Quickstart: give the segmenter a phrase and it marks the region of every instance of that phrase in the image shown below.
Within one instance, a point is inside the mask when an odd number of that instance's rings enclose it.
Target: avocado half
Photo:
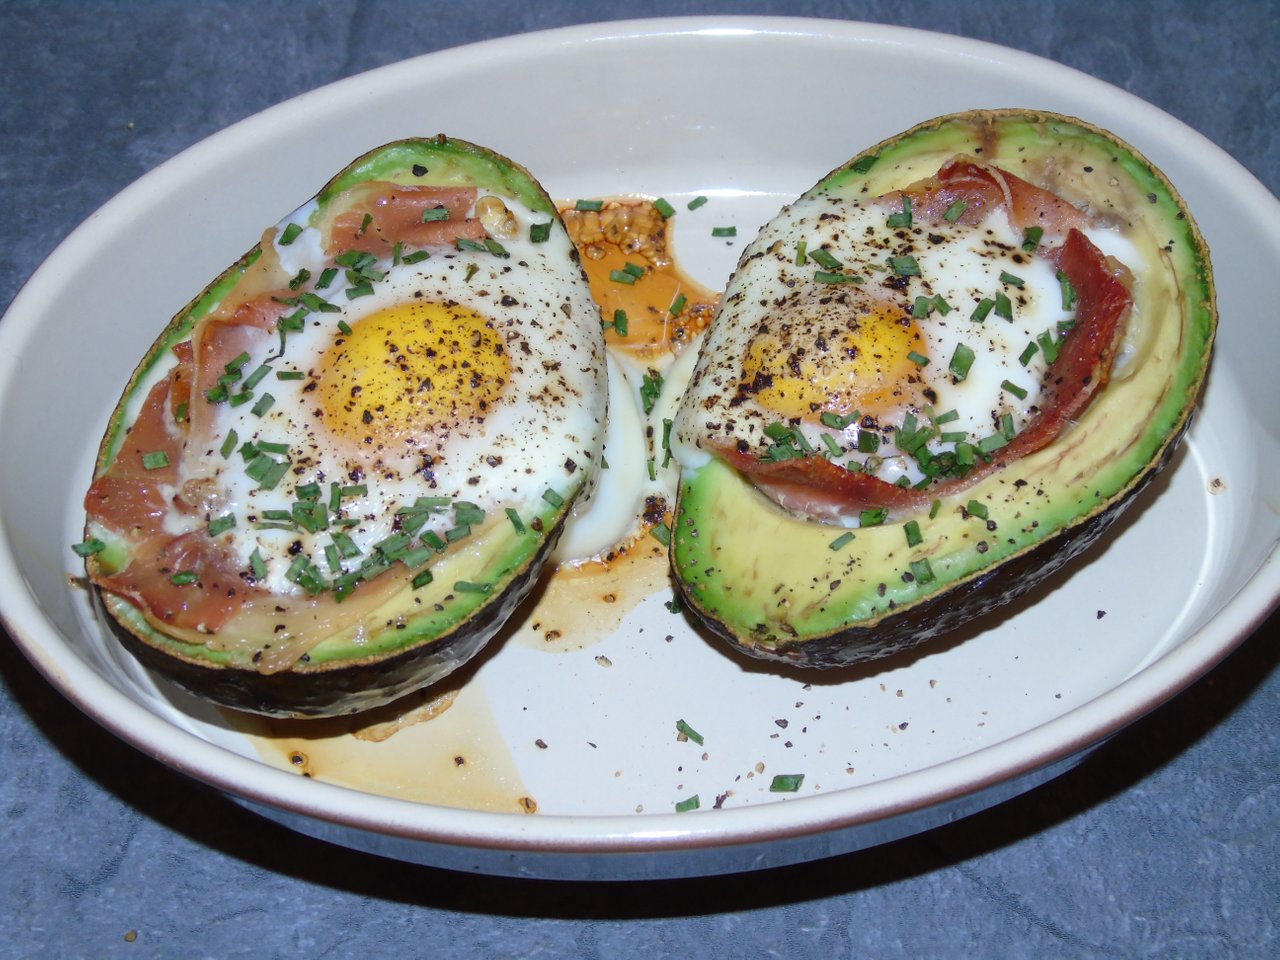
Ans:
[[[89,579],[118,639],[140,662],[194,694],[219,705],[270,716],[303,718],[343,715],[377,707],[442,678],[474,656],[502,626],[532,588],[578,495],[592,483],[594,463],[547,478],[544,498],[521,516],[494,510],[459,537],[397,544],[397,552],[378,556],[367,582],[357,581],[349,598],[335,603],[332,585],[312,589],[321,621],[330,614],[337,625],[284,667],[262,657],[272,644],[271,635],[200,636],[203,628],[173,630],[129,589],[116,589],[117,577],[135,562],[133,532],[95,517],[94,500],[103,497],[98,485],[120,457],[140,452],[130,435],[150,392],[172,380],[173,355],[188,345],[202,318],[268,292],[286,299],[298,283],[264,249],[293,223],[328,230],[365,185],[375,183],[446,189],[470,187],[513,202],[533,216],[519,226],[539,254],[555,260],[560,286],[542,302],[546,321],[603,369],[603,339],[586,278],[552,200],[526,168],[482,146],[442,136],[396,141],[368,152],[335,175],[314,198],[265,233],[262,240],[210,284],[168,323],[135,371],[110,421],[98,453],[84,542],[75,548],[85,559]],[[583,451],[598,464],[603,445],[604,379],[595,373],[597,389],[577,399],[596,421],[598,436],[583,434]],[[505,248],[472,244],[473,257],[507,257]],[[343,287],[362,278],[349,277],[320,292],[337,301]],[[464,243],[451,250],[432,249],[430,257],[452,256]],[[518,257],[504,260],[494,270],[509,270]],[[109,485],[105,498],[129,496]],[[204,583],[189,583],[181,590],[200,590]],[[409,262],[409,248],[394,253]],[[359,616],[342,616],[359,604]]]
[[[1088,548],[1168,461],[1187,425],[1208,367],[1217,320],[1210,260],[1204,240],[1173,186],[1146,158],[1114,135],[1080,120],[1043,112],[1002,110],[967,112],[931,120],[870,148],[829,174],[804,196],[823,190],[842,196],[881,196],[933,175],[952,157],[970,155],[1051,191],[1123,236],[1140,250],[1149,269],[1132,278],[1133,305],[1126,334],[1134,352],[1068,428],[1051,443],[916,512],[837,540],[842,528],[785,512],[721,457],[700,455],[683,466],[670,547],[674,575],[688,607],[715,633],[750,655],[806,666],[831,667],[881,658],[925,642],[1022,594]],[[919,526],[919,536],[903,536],[908,520]],[[726,289],[725,301],[734,296],[736,274]]]

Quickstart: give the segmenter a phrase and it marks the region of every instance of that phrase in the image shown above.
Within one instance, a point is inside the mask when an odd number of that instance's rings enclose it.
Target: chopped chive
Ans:
[[[453,543],[464,539],[470,536],[471,531],[469,526],[459,525],[446,530],[444,535],[445,539],[448,543]],[[426,537],[424,534],[424,541]]]
[[[677,802],[674,805],[675,812],[680,813],[687,812],[700,808],[700,799],[699,795],[695,794],[685,799]]]
[[[1007,439],[1000,433],[995,433],[983,438],[978,442],[977,447],[978,451],[985,454],[989,454],[1001,448],[1007,444]]]
[[[999,278],[1001,282],[1020,288],[1025,287],[1025,281],[1021,278],[1006,271],[1001,271]]]
[[[542,499],[556,509],[560,508],[564,503],[563,497],[551,488],[547,488],[542,495]]]
[[[603,201],[599,200],[578,199],[575,204],[575,210],[580,211],[600,211],[603,206]]]
[[[996,292],[995,299],[994,311],[996,315],[1006,320],[1012,321],[1012,305],[1010,299],[1002,292]]]
[[[976,500],[970,500],[965,508],[965,512],[971,516],[977,517],[984,520],[988,518],[988,510],[986,504]]]
[[[979,302],[971,314],[971,319],[979,323],[984,321],[995,305],[994,301],[988,298],[982,298]]]
[[[398,265],[402,262],[403,253],[404,249],[404,245],[402,241],[397,241],[393,247],[393,253],[392,260],[393,266]]]
[[[704,205],[708,202],[708,197],[700,195],[688,202],[687,209],[692,211]]]
[[[529,239],[531,243],[541,243],[545,242],[549,239],[552,225],[552,221],[547,221],[540,223],[535,223],[530,225],[529,234]]]
[[[402,255],[401,262],[404,264],[412,265],[430,258],[430,253],[425,250],[419,250],[409,254]]]
[[[934,499],[931,503],[929,514],[928,513],[929,519],[933,519],[937,516],[941,506],[941,499]]]
[[[704,745],[704,738],[684,720],[681,719],[676,722],[676,728],[678,733],[682,734],[697,745]]]
[[[1019,357],[1020,364],[1025,367],[1039,350],[1038,346],[1033,340],[1023,350]]]
[[[807,241],[801,240],[796,243],[796,252],[794,262],[796,266],[803,266],[807,264]]]
[[[669,545],[671,533],[670,529],[663,523],[657,524],[650,528],[650,534],[661,543],[665,546]]]
[[[916,276],[920,276],[920,269],[917,261],[915,257],[907,255],[889,257],[889,264],[890,268],[898,277]]]
[[[411,585],[413,589],[418,589],[431,583],[433,579],[433,575],[431,569],[425,569],[416,574],[411,581]]]
[[[959,343],[956,347],[949,364],[949,371],[957,381],[965,380],[975,358],[974,351],[964,343]]]
[[[769,792],[795,793],[799,790],[804,780],[804,774],[780,774],[773,777],[769,788]]]
[[[1015,431],[1012,413],[1005,413],[1000,420],[1000,424],[1001,432],[1007,441],[1012,441],[1015,435]]]
[[[271,372],[272,368],[267,364],[263,363],[252,372],[245,380],[242,386],[242,390],[247,391],[251,391]]]
[[[922,584],[934,582],[935,576],[927,557],[917,560],[910,561],[910,566],[911,572],[916,581]]]
[[[649,481],[656,481],[656,463],[654,458],[649,458],[646,462],[646,470]]]
[[[506,508],[505,512],[517,534],[522,535],[527,531],[517,511],[513,508]]]
[[[276,379],[282,381],[294,381],[306,379],[306,375],[303,371],[276,371]]]
[[[167,452],[163,450],[158,450],[145,453],[142,456],[142,464],[145,470],[151,470],[163,468],[169,465],[170,461]]]
[[[342,562],[340,554],[336,546],[332,542],[324,547],[324,555],[326,564],[332,574],[337,575],[342,573]]]
[[[944,443],[959,443],[965,441],[968,435],[966,431],[944,431],[939,434],[938,440]]]
[[[843,430],[860,417],[857,412],[845,415],[836,414],[827,410],[820,415],[820,422],[824,425],[833,429]]]
[[[492,584],[461,580],[454,583],[454,588],[458,593],[481,594],[487,594],[491,592],[492,588]]]
[[[224,365],[224,370],[228,373],[235,373],[242,370],[249,360],[250,356],[248,352],[242,352]]]
[[[830,434],[822,433],[821,438],[829,453],[833,458],[842,456],[845,451],[841,446]]]
[[[340,531],[332,534],[331,538],[332,543],[336,548],[344,559],[353,559],[360,556],[361,550],[352,538],[346,533]]]
[[[609,278],[612,281],[629,285],[633,285],[636,281],[636,276],[623,270],[614,269],[610,271]]]
[[[250,411],[256,416],[261,417],[267,413],[274,403],[274,397],[269,393],[264,393],[258,400]]]
[[[640,393],[643,411],[646,415],[651,413],[661,392],[664,381],[662,377],[656,370],[651,369],[643,375]]]
[[[672,317],[680,316],[679,315],[687,304],[687,297],[682,293],[678,293],[667,310]]]
[[[1060,286],[1062,301],[1062,308],[1065,310],[1071,310],[1075,309],[1076,299],[1076,291],[1074,286],[1063,271],[1060,270],[1055,274]]]
[[[921,295],[916,297],[912,307],[911,316],[917,319],[927,318],[932,311],[934,302],[932,298]]]
[[[467,265],[467,267],[463,281],[469,283],[470,281],[479,270],[479,264],[472,262]]]
[[[267,576],[268,570],[265,562],[262,557],[258,548],[255,548],[250,556],[250,566],[253,577],[258,580],[262,580]]]
[[[1042,227],[1036,226],[1024,228],[1024,239],[1022,245],[1022,249],[1026,252],[1033,252],[1039,244],[1044,232]]]
[[[905,228],[912,226],[912,207],[910,197],[903,193],[902,200],[902,211],[891,215],[887,219],[887,226],[892,229]]]
[[[877,526],[883,524],[888,516],[888,512],[887,508],[879,507],[877,508],[870,508],[860,511],[859,518],[859,524],[863,527]]]
[[[736,226],[722,226],[720,227],[714,227],[711,232],[711,236],[720,238],[729,237],[736,237],[737,231]]]
[[[288,286],[292,290],[297,290],[311,278],[311,271],[305,268],[301,268],[289,282]]]
[[[484,243],[478,242],[468,238],[460,237],[455,240],[454,246],[458,251],[480,252],[489,252]]]
[[[847,274],[836,272],[819,270],[815,272],[814,279],[818,282],[828,284],[855,284],[862,283],[863,279],[856,275]]]
[[[676,214],[676,209],[664,198],[659,198],[654,201],[654,206],[664,219],[668,219]]]
[[[1037,336],[1036,342],[1043,353],[1047,363],[1052,364],[1057,360],[1059,353],[1059,343],[1053,338],[1052,334],[1046,331]]]
[[[187,402],[181,402],[176,408],[174,412],[175,420],[180,423],[184,422],[188,419],[189,411],[189,407]]]
[[[279,238],[280,245],[291,245],[303,231],[302,227],[294,223],[289,223],[282,232]]]
[[[846,531],[829,542],[829,548],[833,551],[838,551],[842,549],[855,538],[855,534],[851,531]]]
[[[952,422],[960,418],[958,410],[954,408],[944,413],[936,416],[932,418],[932,422],[936,425],[940,425]]]
[[[421,222],[425,223],[446,220],[450,218],[450,212],[446,206],[440,205],[431,208],[425,209],[421,217]]]
[[[841,269],[843,264],[827,250],[824,248],[818,248],[809,252],[808,256],[820,266],[828,270],[836,271]]]
[[[314,285],[316,289],[326,289],[332,282],[337,277],[338,271],[336,267],[327,267],[321,274]]]
[[[953,202],[944,213],[944,219],[953,224],[957,222],[966,210],[968,205],[966,201],[961,199]]]
[[[72,546],[73,551],[80,557],[88,557],[101,552],[106,549],[106,544],[102,539],[92,537]]]
[[[231,429],[220,447],[221,456],[225,459],[229,458],[236,448],[238,444],[238,436],[235,430]]]
[[[1002,389],[1012,394],[1020,400],[1026,399],[1027,395],[1027,391],[1023,388],[1006,379],[1002,381],[1001,386]]]
[[[917,520],[911,520],[904,524],[904,532],[908,546],[913,547],[917,546],[924,541]]]
[[[909,360],[918,366],[923,367],[927,366],[930,362],[928,358],[915,351],[910,351],[907,356]]]
[[[348,299],[351,300],[366,296],[372,295],[374,291],[370,282],[363,281],[346,289],[345,293]]]
[[[628,315],[624,309],[619,308],[615,309],[612,323],[614,331],[620,336],[624,337],[628,335]]]
[[[857,448],[859,452],[872,454],[878,451],[880,444],[880,438],[878,434],[868,430],[860,430],[857,439]]]
[[[365,213],[360,226],[356,232],[356,237],[360,237],[364,235],[368,228],[373,222],[373,216],[369,213]]]
[[[502,244],[494,238],[486,237],[483,242],[486,249],[495,256],[502,258],[509,258],[510,254]]]
[[[198,575],[195,571],[187,570],[175,572],[170,578],[170,582],[175,585],[188,585],[198,582]]]
[[[212,537],[231,529],[236,526],[236,519],[235,515],[231,513],[227,513],[209,522],[207,526],[208,535]]]

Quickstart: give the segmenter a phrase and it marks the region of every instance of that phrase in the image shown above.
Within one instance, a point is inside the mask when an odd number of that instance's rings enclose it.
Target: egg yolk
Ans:
[[[510,375],[510,362],[503,339],[486,317],[461,304],[415,301],[383,309],[354,323],[351,334],[336,340],[326,352],[316,381],[327,429],[356,443],[385,445],[407,438],[441,437],[455,430],[466,432],[467,422],[480,422],[500,399]]]
[[[795,325],[782,337],[770,330],[753,336],[744,363],[743,389],[753,394],[760,405],[784,418],[815,418],[826,412],[843,415],[855,412],[876,417],[907,405],[919,405],[924,388],[919,365],[911,356],[923,352],[924,338],[914,321],[892,305],[877,305],[845,326],[814,334],[809,325]]]

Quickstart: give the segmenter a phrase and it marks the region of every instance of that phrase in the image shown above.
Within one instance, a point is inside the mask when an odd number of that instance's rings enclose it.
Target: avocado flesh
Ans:
[[[834,666],[882,657],[915,645],[1016,597],[1087,547],[1167,461],[1185,428],[1207,368],[1216,321],[1211,270],[1203,240],[1172,186],[1134,150],[1105,132],[1071,118],[1018,111],[971,112],[930,121],[859,155],[816,185],[848,195],[880,196],[932,175],[952,156],[968,153],[1053,192],[1123,233],[1144,255],[1149,268],[1135,278],[1128,339],[1132,351],[1076,422],[1046,447],[939,501],[936,510],[853,531],[854,539],[832,549],[843,528],[788,515],[722,460],[694,458],[683,468],[671,540],[673,570],[688,604],[712,630],[752,655],[812,666]],[[902,523],[913,518],[920,525],[921,543],[909,548]],[[974,500],[986,508],[986,519],[967,509]]]
[[[430,563],[431,582],[414,587],[411,576],[398,565],[369,583],[381,585],[373,600],[367,599],[357,622],[348,622],[311,646],[288,670],[262,670],[257,656],[271,639],[230,637],[226,643],[206,643],[157,622],[126,597],[104,589],[98,592],[118,639],[141,662],[197,696],[230,708],[279,717],[327,717],[373,708],[444,677],[481,650],[533,588],[577,496],[588,486],[592,472],[583,468],[566,483],[556,481],[538,511],[515,524],[499,511]],[[484,147],[441,136],[400,141],[369,151],[338,174],[301,211],[314,223],[338,210],[345,193],[365,182],[382,181],[442,187],[473,186],[518,201],[531,211],[551,217],[554,230],[564,233],[552,200],[527,170]],[[189,339],[199,320],[230,302],[255,281],[265,254],[259,243],[217,278],[172,319],[141,361],[110,420],[98,453],[97,474],[103,474],[120,452],[147,388],[166,373],[173,347]],[[105,541],[105,549],[86,560],[90,574],[108,574],[126,567],[131,559],[128,539],[90,519],[86,535]],[[562,239],[579,277],[585,304],[591,298],[566,234]],[[356,606],[361,589],[335,608]]]

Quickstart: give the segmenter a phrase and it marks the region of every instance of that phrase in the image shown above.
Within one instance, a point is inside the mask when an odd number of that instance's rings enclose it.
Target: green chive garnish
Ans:
[[[1076,292],[1074,286],[1063,272],[1060,270],[1055,273],[1060,286],[1062,301],[1062,308],[1065,310],[1074,310],[1076,302]]]
[[[916,581],[922,584],[931,583],[935,578],[931,566],[927,558],[918,560],[914,560],[910,562],[911,573]]]
[[[770,792],[793,793],[798,791],[804,780],[804,774],[780,774],[773,777],[769,788]]]
[[[695,794],[683,800],[676,802],[674,806],[675,812],[680,813],[687,812],[701,808],[699,795]]]
[[[809,258],[816,262],[820,266],[828,270],[836,271],[841,269],[842,263],[827,250],[824,248],[818,248],[808,253]]]
[[[221,516],[210,521],[207,526],[207,532],[211,537],[236,527],[236,518],[234,514],[229,513]]]
[[[904,531],[907,543],[909,547],[914,547],[918,545],[922,542],[923,538],[917,521],[911,520],[904,524]]]
[[[905,193],[902,197],[902,211],[891,215],[887,219],[887,226],[892,229],[905,228],[912,226],[912,205],[909,197]]]
[[[956,346],[949,365],[949,371],[957,381],[965,380],[975,358],[973,350],[963,343]]]
[[[657,524],[650,528],[650,534],[662,544],[665,546],[669,545],[671,533],[670,529],[664,524]]]
[[[603,206],[603,201],[599,200],[578,199],[575,204],[576,211],[600,211]]]
[[[529,232],[529,240],[533,243],[539,243],[546,242],[550,237],[552,222],[547,220],[547,222],[531,224]]]
[[[628,335],[628,316],[625,310],[619,308],[615,310],[612,324],[615,332],[620,336],[624,337]]]
[[[855,538],[855,534],[851,531],[845,531],[830,542],[828,547],[833,551],[838,551],[842,549]]]
[[[436,206],[436,207],[424,209],[421,219],[423,223],[447,220],[451,216],[448,208],[444,206]]]
[[[676,727],[677,731],[685,736],[690,740],[699,745],[704,745],[704,738],[684,720],[681,719],[676,722]]]
[[[708,202],[708,197],[700,195],[688,202],[687,209],[692,211],[704,205]]]
[[[1037,344],[1033,341],[1026,346],[1019,357],[1020,364],[1025,367],[1039,350]]]
[[[907,255],[889,257],[889,263],[890,269],[898,276],[902,277],[911,276],[920,276],[920,269],[917,261],[913,256]]]
[[[928,358],[914,351],[910,351],[907,356],[910,361],[921,367],[927,366],[930,362]]]
[[[1002,292],[996,292],[995,299],[994,311],[996,315],[1006,320],[1012,321],[1012,305],[1010,299]]]
[[[965,508],[965,512],[972,516],[974,516],[984,520],[988,518],[988,513],[987,506],[982,502],[975,500],[970,500]]]
[[[995,304],[994,301],[988,298],[982,298],[979,302],[971,314],[971,319],[977,322],[983,322],[991,311]]]
[[[513,508],[506,508],[505,512],[517,534],[522,535],[527,531],[517,511]]]
[[[142,464],[145,470],[151,470],[163,468],[169,465],[170,461],[167,452],[163,450],[159,450],[142,454]]]
[[[887,518],[888,514],[887,508],[871,508],[860,511],[859,518],[859,524],[863,527],[877,526],[883,524]]]
[[[1001,282],[1020,288],[1025,287],[1025,281],[1021,278],[1006,271],[1002,271],[999,276]]]
[[[198,578],[198,574],[194,571],[188,570],[176,572],[169,579],[175,585],[188,585],[197,582]]]
[[[1043,236],[1043,228],[1036,226],[1024,228],[1024,240],[1022,244],[1022,249],[1027,252],[1034,252]]]
[[[669,314],[673,317],[678,316],[683,310],[687,303],[687,298],[683,293],[679,293],[673,300],[669,308]]]
[[[807,264],[807,241],[801,240],[796,243],[795,265],[799,266],[803,266]]]
[[[950,205],[944,214],[944,219],[953,224],[957,222],[963,214],[967,208],[967,202],[961,199],[954,202]]]
[[[453,588],[460,593],[483,594],[488,594],[492,589],[492,585],[488,583],[479,583],[471,581],[456,581]]]
[[[623,270],[614,269],[610,271],[609,278],[612,281],[629,285],[633,285],[636,281],[636,276]]]
[[[84,541],[73,545],[72,549],[79,557],[88,557],[101,552],[106,549],[106,544],[103,540],[96,538],[89,538]]]
[[[734,237],[738,234],[735,226],[728,226],[726,227],[714,227],[711,232],[711,236],[720,238],[729,237]]]
[[[1002,381],[1001,386],[1002,389],[1012,394],[1020,400],[1026,399],[1027,395],[1027,391],[1023,388],[1006,379]]]
[[[280,245],[289,245],[293,243],[301,233],[304,228],[294,223],[289,223],[282,232],[279,238]]]
[[[556,509],[560,508],[564,503],[563,499],[557,492],[549,488],[542,493],[542,499]]]
[[[659,198],[654,201],[654,206],[664,219],[668,219],[676,214],[675,208],[664,198]]]

